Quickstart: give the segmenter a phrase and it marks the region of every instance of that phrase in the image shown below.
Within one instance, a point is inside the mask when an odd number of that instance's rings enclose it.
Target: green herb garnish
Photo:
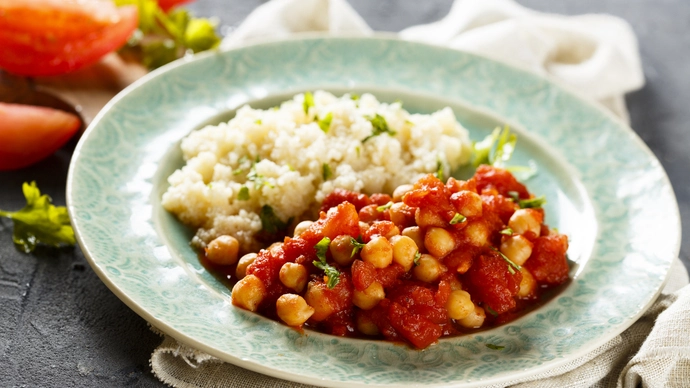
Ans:
[[[355,256],[366,244],[362,243],[354,238],[350,237],[350,242],[353,247],[351,254],[351,258]]]
[[[505,348],[505,346],[501,346],[488,343],[489,344],[485,344],[486,347],[491,349],[494,350],[501,350]]]
[[[444,170],[442,161],[439,159],[437,159],[437,163],[435,176],[440,180],[443,181],[444,179]]]
[[[363,143],[373,137],[386,133],[390,136],[395,136],[396,132],[391,130],[388,126],[386,119],[382,116],[377,113],[374,117],[366,117],[371,122],[373,129],[372,134],[363,139],[362,142]]]
[[[237,169],[233,171],[233,175],[238,175],[245,171],[245,167],[244,169],[243,165],[249,162],[249,160],[246,155],[241,157],[238,160],[238,167]]]
[[[309,108],[313,106],[314,106],[314,102],[313,95],[311,92],[308,91],[304,93],[304,96],[303,107],[305,114],[309,114]]]
[[[543,197],[534,198],[523,200],[518,200],[517,202],[520,208],[540,208],[546,203],[546,199],[542,196]]]
[[[330,127],[332,120],[332,114],[330,111],[327,115],[322,118],[318,120],[318,124],[321,129],[324,133],[327,133]]]
[[[421,255],[420,251],[417,250],[414,256],[414,258],[413,262],[415,266],[419,265],[419,261],[421,257]]]
[[[511,235],[513,234],[513,230],[512,229],[508,227],[500,231],[499,233],[505,235]]]
[[[511,274],[515,274],[515,270],[520,271],[522,267],[516,264],[512,261],[505,255],[497,249],[496,248],[492,246],[491,249],[498,253],[508,264],[508,269]]]
[[[256,171],[256,162],[252,164],[252,165],[247,176],[247,181],[253,182],[255,186],[255,190],[259,190],[263,186],[265,185],[271,188],[275,187],[270,181],[261,174]]]
[[[350,95],[350,99],[354,101],[356,101],[360,99],[360,96],[357,94],[353,94],[355,93],[351,94]]]
[[[340,278],[340,272],[334,267],[328,264],[326,260],[326,252],[328,251],[331,240],[327,237],[325,237],[317,243],[314,248],[316,251],[317,256],[319,260],[314,260],[313,263],[316,268],[323,270],[326,276],[328,277],[327,286],[329,289],[333,289],[339,282]]]
[[[272,235],[285,231],[292,220],[291,218],[286,222],[282,221],[275,213],[272,207],[268,205],[263,205],[260,212],[259,216],[262,224],[262,230]]]
[[[502,129],[497,127],[491,134],[481,141],[473,143],[473,163],[475,167],[481,164],[486,164],[498,167],[502,167],[511,157],[517,141],[517,136],[510,132],[508,125]]]
[[[466,221],[466,217],[459,213],[455,213],[454,217],[451,219],[449,223],[452,225],[453,225],[464,222]]]
[[[73,229],[70,224],[68,212],[66,208],[62,206],[57,207],[52,204],[51,198],[47,195],[41,195],[40,190],[36,187],[36,183],[32,181],[31,184],[23,183],[22,188],[27,203],[25,207],[15,212],[0,210],[0,217],[6,217],[12,219],[14,227],[13,232],[13,240],[17,248],[27,253],[32,252],[39,243],[57,247],[62,244],[75,245],[75,238]]]
[[[215,32],[217,22],[204,18],[195,18],[186,10],[178,8],[169,13],[164,12],[155,0],[114,0],[117,6],[134,5],[138,7],[139,22],[137,32],[133,34],[123,51],[125,55],[133,56],[150,69],[157,68],[181,57],[188,52],[196,53],[216,48],[220,43],[221,39]]]
[[[488,312],[493,316],[498,316],[499,314],[489,306],[487,305],[484,306],[487,311]]]
[[[394,202],[390,201],[389,202],[383,205],[377,207],[376,209],[378,212],[382,212],[391,208]]]
[[[262,120],[260,119],[256,119],[254,123],[258,125],[261,125],[262,124]]]
[[[323,163],[322,168],[322,177],[324,181],[328,180],[332,175],[332,171],[328,163]]]
[[[237,197],[237,199],[241,201],[245,201],[250,199],[250,196],[248,187],[244,186],[242,186],[239,191]]]

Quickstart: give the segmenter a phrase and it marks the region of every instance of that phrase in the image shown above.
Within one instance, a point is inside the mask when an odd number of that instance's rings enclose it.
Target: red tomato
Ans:
[[[159,7],[164,11],[167,12],[171,9],[179,5],[188,3],[194,1],[192,0],[158,0]]]
[[[81,121],[76,115],[55,109],[25,105],[0,103],[0,154],[0,170],[6,170],[22,168],[37,162],[52,154],[69,140],[81,125]]]
[[[0,0],[0,68],[19,75],[38,76],[57,75],[73,71],[98,61],[101,57],[123,45],[128,39],[136,28],[138,23],[138,15],[136,6],[117,7],[109,1],[91,0],[78,1],[58,0]]]

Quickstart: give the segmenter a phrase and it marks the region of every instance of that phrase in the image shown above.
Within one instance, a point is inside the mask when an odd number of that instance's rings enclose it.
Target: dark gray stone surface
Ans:
[[[163,386],[150,372],[148,358],[160,339],[147,329],[146,322],[130,310],[108,290],[89,267],[79,248],[58,250],[43,249],[32,255],[20,254],[11,244],[11,223],[0,221],[0,387],[116,387],[120,386],[153,387]],[[687,172],[690,165],[690,74],[690,3],[685,0],[521,0],[520,3],[538,10],[569,14],[603,12],[617,15],[629,21],[639,37],[647,85],[627,98],[632,117],[632,126],[662,162],[669,175],[677,196],[684,225],[690,223],[690,185]],[[52,157],[30,168],[12,172],[0,172],[0,209],[18,209],[25,203],[20,189],[22,182],[36,180],[39,187],[61,205],[65,203],[65,183],[68,165],[75,140]],[[352,4],[375,30],[397,31],[408,26],[437,20],[447,13],[452,0],[351,0]],[[199,15],[220,17],[224,25],[235,26],[254,8],[264,2],[257,0],[199,0],[190,7]],[[681,256],[686,266],[690,266],[689,232],[684,232]]]

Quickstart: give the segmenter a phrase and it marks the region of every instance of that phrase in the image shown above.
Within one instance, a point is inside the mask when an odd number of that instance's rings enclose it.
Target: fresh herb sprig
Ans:
[[[114,0],[117,6],[134,5],[138,7],[139,21],[138,30],[132,36],[122,52],[126,55],[131,55],[135,57],[149,69],[155,69],[181,57],[189,52],[196,53],[216,48],[220,43],[221,39],[215,30],[217,24],[213,20],[204,18],[195,18],[185,9],[177,8],[167,13],[160,8],[156,0]]]
[[[390,136],[395,136],[396,132],[390,129],[385,118],[377,113],[372,117],[367,117],[370,122],[371,122],[372,126],[372,134],[364,138],[361,143],[363,143],[372,138],[386,133]]]
[[[0,217],[10,218],[13,222],[13,241],[18,248],[26,253],[32,252],[38,244],[44,244],[56,247],[63,245],[74,245],[76,241],[73,229],[70,223],[69,216],[66,208],[62,206],[54,206],[51,199],[48,195],[42,194],[33,181],[29,183],[24,183],[22,189],[27,203],[25,207],[15,212],[0,210]]]
[[[326,284],[329,289],[333,289],[340,281],[340,272],[334,267],[328,264],[326,260],[326,253],[329,248],[331,240],[327,237],[325,237],[317,243],[314,248],[316,251],[317,256],[319,260],[314,260],[313,263],[316,268],[323,270],[328,279]]]
[[[509,269],[510,274],[515,274],[516,272],[521,270],[521,266],[517,265],[504,254],[497,249],[491,245],[491,249],[498,253],[503,260],[507,262],[508,266],[508,271]]]

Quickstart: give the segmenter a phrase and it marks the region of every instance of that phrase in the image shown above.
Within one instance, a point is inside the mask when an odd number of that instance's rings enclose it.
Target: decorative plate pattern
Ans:
[[[676,200],[662,166],[632,131],[603,110],[539,76],[471,54],[387,38],[335,38],[315,37],[260,44],[180,61],[152,73],[120,94],[102,111],[83,136],[75,152],[68,177],[67,201],[79,242],[94,269],[113,292],[146,320],[179,340],[239,366],[281,378],[318,385],[348,387],[375,384],[386,386],[473,386],[504,382],[543,371],[571,360],[600,345],[628,327],[655,299],[679,250],[680,224]],[[264,105],[298,92],[320,88],[333,91],[370,91],[382,99],[399,96],[410,110],[427,111],[449,104],[476,140],[497,124],[508,122],[520,132],[516,163],[535,159],[541,173],[527,184],[533,192],[547,195],[547,222],[570,236],[574,279],[564,290],[539,309],[507,325],[463,337],[445,339],[423,351],[384,342],[338,338],[309,331],[302,333],[230,305],[229,291],[203,269],[188,244],[191,233],[160,207],[160,197],[166,188],[166,177],[182,163],[177,141],[195,128],[229,118],[233,110],[251,100]],[[505,346],[504,350],[491,350],[486,344]]]

